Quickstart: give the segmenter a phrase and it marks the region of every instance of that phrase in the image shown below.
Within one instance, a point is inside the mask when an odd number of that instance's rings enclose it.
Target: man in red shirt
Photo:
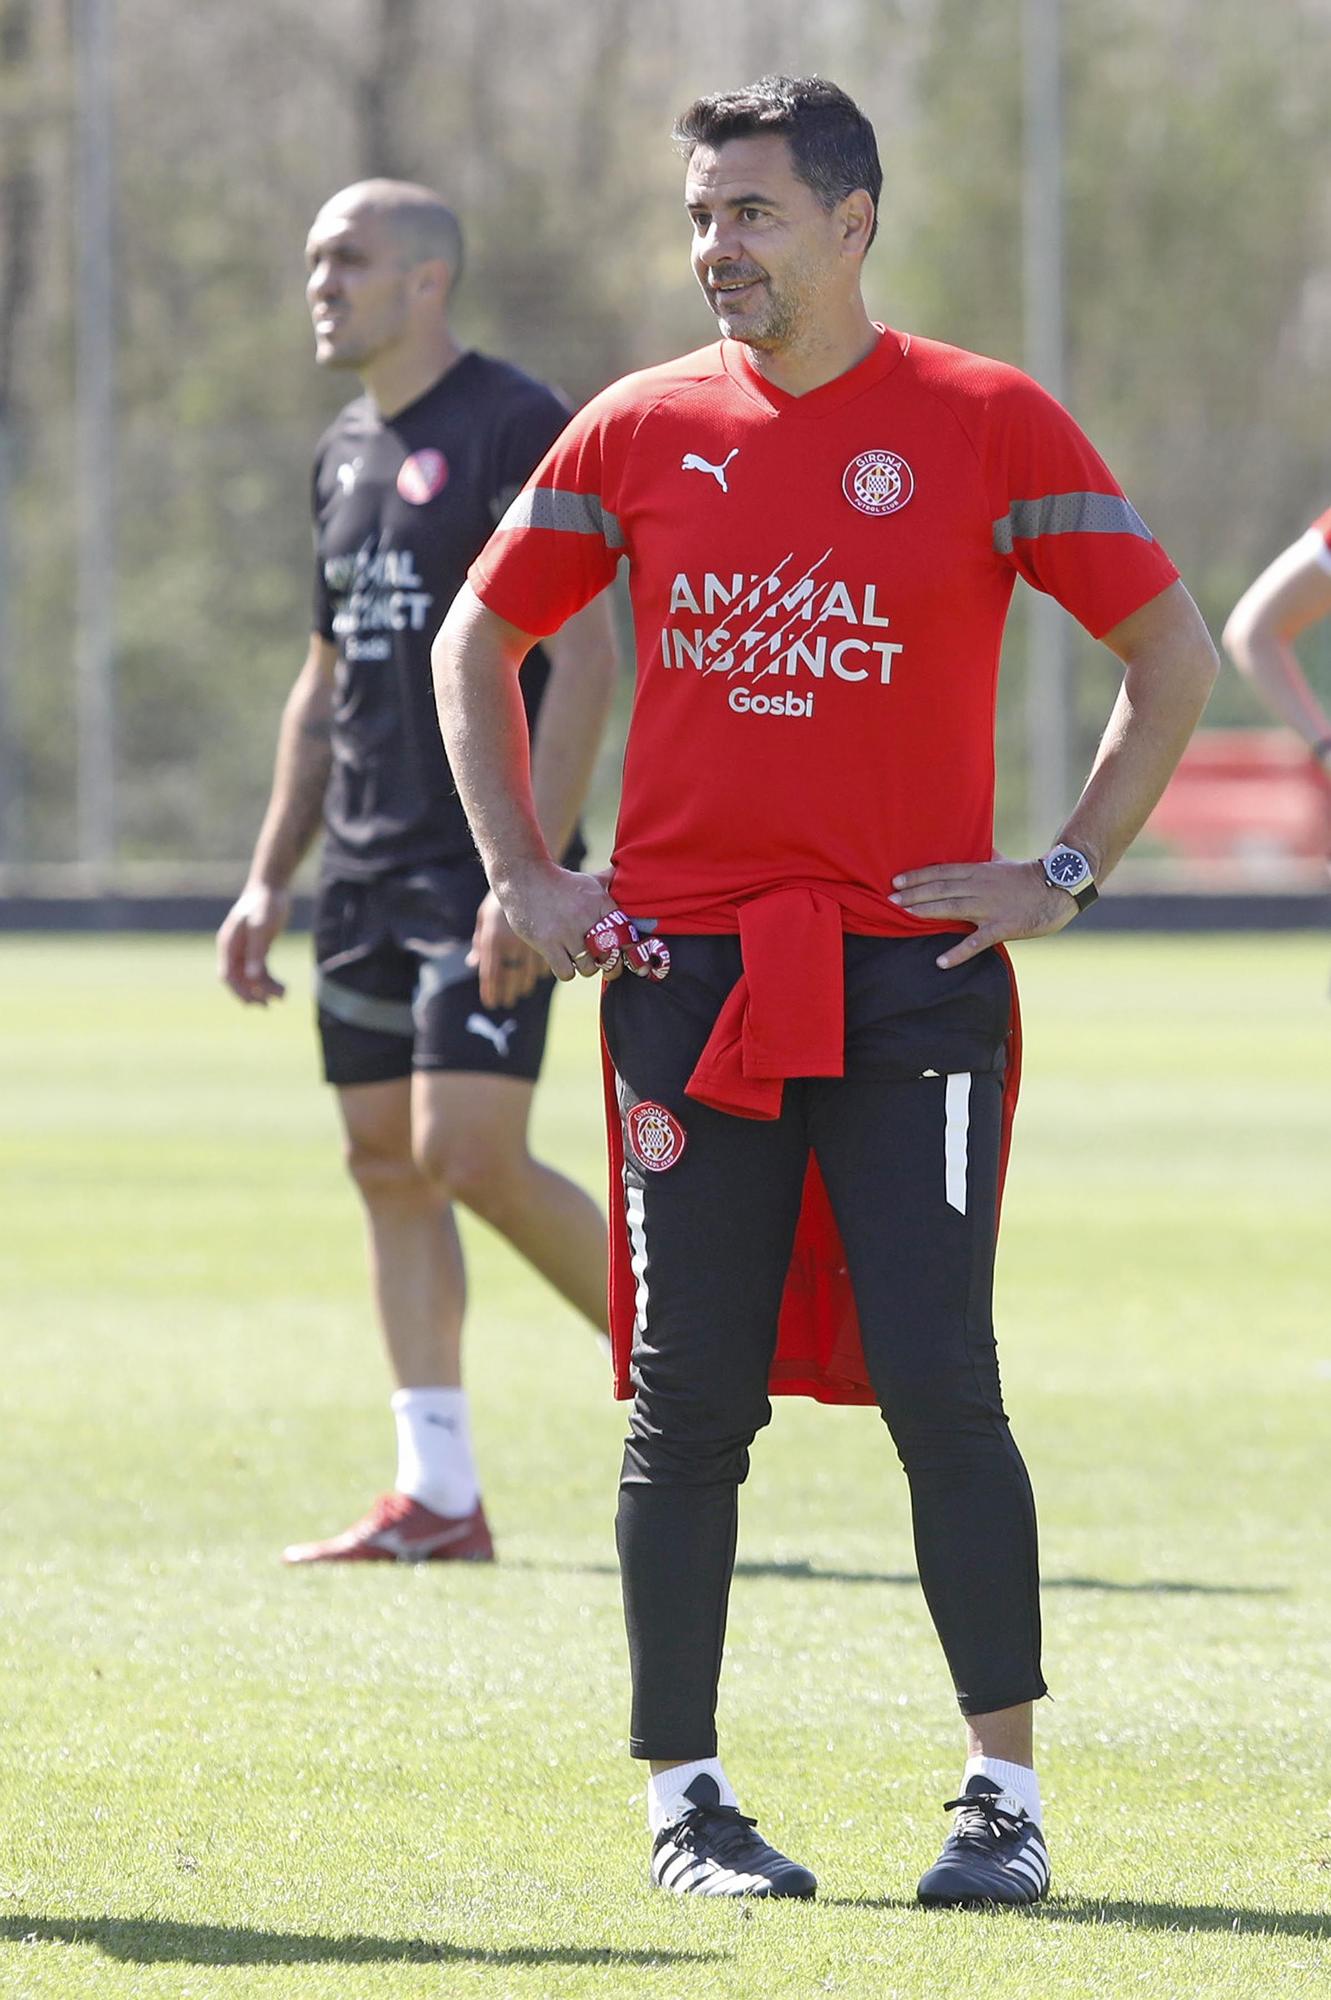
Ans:
[[[574,420],[502,519],[435,642],[436,688],[450,760],[496,895],[513,926],[564,979],[597,968],[583,937],[613,906],[655,924],[672,957],[668,979],[608,984],[602,1017],[613,1091],[612,1158],[622,1181],[612,1233],[612,1304],[621,1392],[634,1395],[617,1530],[634,1686],[631,1751],[648,1762],[653,1879],[675,1893],[812,1896],[814,1876],[761,1841],[716,1758],[715,1705],[736,1529],[737,1491],[773,1388],[879,1403],[909,1478],[921,1579],[966,1720],[968,1753],[952,1835],[918,1891],[927,1903],[1035,1902],[1050,1880],[1032,1752],[1032,1704],[1042,1693],[1034,1505],[1001,1402],[990,1303],[997,1202],[1017,1051],[1005,940],[1057,932],[1084,907],[1146,819],[1197,720],[1216,670],[1209,638],[1173,567],[1070,417],[1015,369],[871,323],[859,287],[882,181],[872,127],[842,91],[819,79],[768,78],[747,90],[699,100],[679,123],[695,274],[723,335],[718,345],[612,385]],[[622,556],[629,564],[639,657],[611,885],[556,867],[533,815],[517,670],[529,646],[605,585]],[[1124,661],[1125,681],[1084,795],[1042,859],[1009,862],[992,854],[994,703],[1002,625],[1017,573],[1056,596]]]

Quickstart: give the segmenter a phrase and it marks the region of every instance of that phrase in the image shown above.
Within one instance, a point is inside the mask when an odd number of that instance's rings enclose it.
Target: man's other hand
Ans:
[[[513,930],[497,897],[491,890],[483,900],[478,910],[468,963],[479,969],[481,1005],[491,1010],[511,1007],[533,990],[544,970],[544,962],[540,953]]]
[[[267,964],[267,953],[289,918],[291,903],[289,891],[255,885],[246,888],[228,913],[217,935],[217,975],[243,1003],[266,1006],[270,1000],[283,997],[286,987],[272,975]]]
[[[1017,862],[998,856],[988,862],[944,863],[895,876],[891,901],[918,918],[940,924],[974,924],[975,930],[952,946],[936,960],[940,967],[952,970],[999,942],[1049,935],[1064,928],[1078,912],[1070,893],[1047,883],[1041,861]]]

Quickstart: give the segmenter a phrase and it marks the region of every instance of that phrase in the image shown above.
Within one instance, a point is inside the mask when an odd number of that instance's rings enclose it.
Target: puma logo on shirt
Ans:
[[[722,491],[728,493],[728,487],[725,472],[733,458],[738,455],[739,447],[734,447],[720,464],[712,464],[696,453],[690,452],[683,456],[681,469],[698,471],[707,473],[715,478]]]

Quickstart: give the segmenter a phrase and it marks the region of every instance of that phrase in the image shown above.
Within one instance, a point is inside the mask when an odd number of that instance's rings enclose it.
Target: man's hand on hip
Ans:
[[[270,972],[266,960],[270,947],[287,922],[292,902],[289,891],[257,884],[246,888],[228,913],[217,935],[217,966],[219,979],[244,1003],[266,1006],[269,1000],[283,997],[286,989]]]
[[[615,906],[602,879],[595,875],[572,872],[547,863],[534,864],[509,877],[495,892],[512,931],[537,951],[558,979],[568,981],[578,975],[591,976],[600,971],[586,946],[586,932]]]
[[[998,942],[1049,935],[1064,928],[1078,912],[1072,895],[1047,883],[1041,861],[1017,862],[997,856],[989,862],[945,863],[907,872],[894,877],[891,901],[920,919],[942,924],[971,923],[977,928],[949,948],[936,962],[946,970],[961,965]]]

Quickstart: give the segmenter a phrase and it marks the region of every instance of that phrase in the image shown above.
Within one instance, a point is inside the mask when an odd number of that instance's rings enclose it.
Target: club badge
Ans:
[[[634,1157],[645,1171],[656,1173],[663,1172],[674,1166],[682,1155],[686,1143],[684,1130],[672,1113],[662,1104],[644,1099],[632,1107],[627,1116],[626,1125],[629,1145]]]
[[[413,505],[424,505],[434,498],[446,485],[449,475],[449,467],[445,455],[436,449],[428,448],[410,454],[405,458],[397,474],[396,488],[400,498]]]
[[[914,486],[913,474],[904,459],[894,452],[879,449],[863,452],[849,463],[843,476],[843,494],[858,511],[873,516],[887,516],[905,506],[912,497]]]

